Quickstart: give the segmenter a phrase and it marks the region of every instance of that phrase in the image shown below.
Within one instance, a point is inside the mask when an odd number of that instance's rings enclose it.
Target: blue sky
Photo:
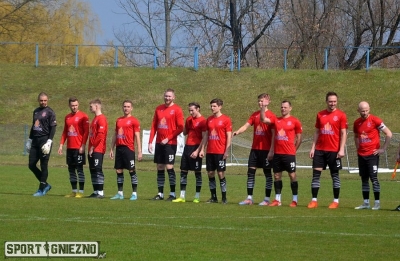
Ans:
[[[119,28],[122,28],[123,24],[129,22],[128,16],[121,14],[115,14],[121,12],[117,5],[116,0],[81,0],[82,2],[86,2],[90,3],[92,12],[97,14],[101,24],[101,28],[104,35],[96,35],[96,44],[105,44],[109,40],[113,40],[116,42],[114,37],[113,30],[114,28],[117,32]]]

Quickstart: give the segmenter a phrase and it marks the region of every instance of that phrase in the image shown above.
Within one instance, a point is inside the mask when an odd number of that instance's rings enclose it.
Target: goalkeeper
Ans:
[[[32,195],[37,197],[44,196],[51,189],[51,185],[47,183],[48,173],[48,163],[50,155],[52,142],[56,129],[56,116],[53,110],[47,106],[48,100],[48,95],[42,91],[38,96],[39,107],[34,110],[33,115],[33,121],[28,140],[26,144],[26,149],[29,154],[29,169],[32,171],[39,182],[39,189]],[[36,166],[40,159],[40,169]]]

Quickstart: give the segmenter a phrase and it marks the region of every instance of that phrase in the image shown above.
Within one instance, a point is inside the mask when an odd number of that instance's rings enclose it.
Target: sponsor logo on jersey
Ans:
[[[324,126],[325,127],[321,129],[321,134],[332,135],[334,135],[334,131],[332,131],[332,127],[328,121]]]
[[[68,129],[67,136],[70,137],[74,137],[78,136],[78,134],[76,130],[72,124]]]
[[[255,131],[255,135],[260,135],[261,136],[265,135],[265,131],[263,130],[262,126],[259,125],[259,127],[258,125]]]
[[[158,126],[158,129],[168,129],[167,121],[166,121],[165,117],[163,118],[159,121],[157,128]]]
[[[285,131],[282,129],[280,130],[279,130],[276,136],[276,140],[288,141],[288,138]]]
[[[220,140],[220,136],[219,138],[218,134],[214,128],[210,133],[209,138],[208,136],[209,140]]]

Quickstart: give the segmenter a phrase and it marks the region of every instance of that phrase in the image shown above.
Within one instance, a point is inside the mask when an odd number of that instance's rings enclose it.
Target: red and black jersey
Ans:
[[[186,145],[198,145],[201,143],[202,139],[202,132],[206,131],[206,119],[202,116],[195,118],[191,116],[189,116],[186,120],[185,125],[185,129],[187,134]]]
[[[212,116],[208,117],[207,122],[208,139],[207,148],[207,153],[216,154],[224,154],[226,149],[227,137],[227,132],[232,132],[232,125],[230,117],[222,115],[218,117]]]
[[[67,149],[79,149],[82,145],[86,145],[89,133],[89,119],[87,114],[78,110],[76,113],[70,113],[65,116],[65,123],[62,135],[61,136],[60,144],[63,145],[67,140]]]
[[[140,134],[140,124],[137,118],[136,118],[132,116],[128,117],[121,117],[117,119],[115,129],[116,138],[115,143],[116,146],[127,146],[130,150],[134,151],[135,149],[134,145],[135,139],[135,132],[139,132]]]
[[[272,131],[273,125],[269,125],[261,122],[260,119],[260,111],[255,111],[250,117],[247,122],[248,123],[252,126],[253,126],[253,136],[252,149],[259,150],[270,150],[271,144],[272,135]],[[276,118],[275,114],[268,110],[268,111],[265,112],[265,116],[269,118],[270,118],[272,123],[274,122]]]
[[[99,115],[95,116],[95,117],[92,121],[90,126],[89,139],[89,149],[90,151],[93,146],[93,152],[96,152],[104,154],[106,150],[106,141],[107,137],[108,125],[106,117],[102,114]]]
[[[317,150],[336,152],[338,152],[340,148],[340,144],[341,130],[346,128],[347,130],[348,126],[346,114],[342,110],[337,109],[331,112],[326,110],[320,111],[317,115],[315,126],[319,131],[318,139],[315,148]]]
[[[359,146],[357,152],[361,156],[367,156],[372,155],[374,151],[380,148],[380,132],[386,127],[382,120],[378,117],[370,114],[367,119],[359,118],[354,122],[353,127],[354,134],[356,138],[357,138],[359,142]]]
[[[157,107],[154,114],[149,138],[149,144],[153,141],[155,135],[157,135],[156,139],[156,143],[162,143],[160,142],[168,137],[168,144],[177,145],[177,136],[183,131],[184,123],[184,118],[182,109],[178,105],[174,104],[168,107],[163,104]]]
[[[292,155],[296,155],[295,140],[296,142],[296,134],[302,134],[302,127],[300,122],[296,117],[290,116],[286,118],[278,117],[274,123],[275,129],[275,138],[274,153],[277,154]]]

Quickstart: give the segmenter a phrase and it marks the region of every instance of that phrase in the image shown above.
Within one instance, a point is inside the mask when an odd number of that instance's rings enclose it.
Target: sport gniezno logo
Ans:
[[[5,257],[98,257],[100,253],[100,243],[96,241],[90,242],[53,242],[49,241],[31,242],[17,242],[5,241]]]

